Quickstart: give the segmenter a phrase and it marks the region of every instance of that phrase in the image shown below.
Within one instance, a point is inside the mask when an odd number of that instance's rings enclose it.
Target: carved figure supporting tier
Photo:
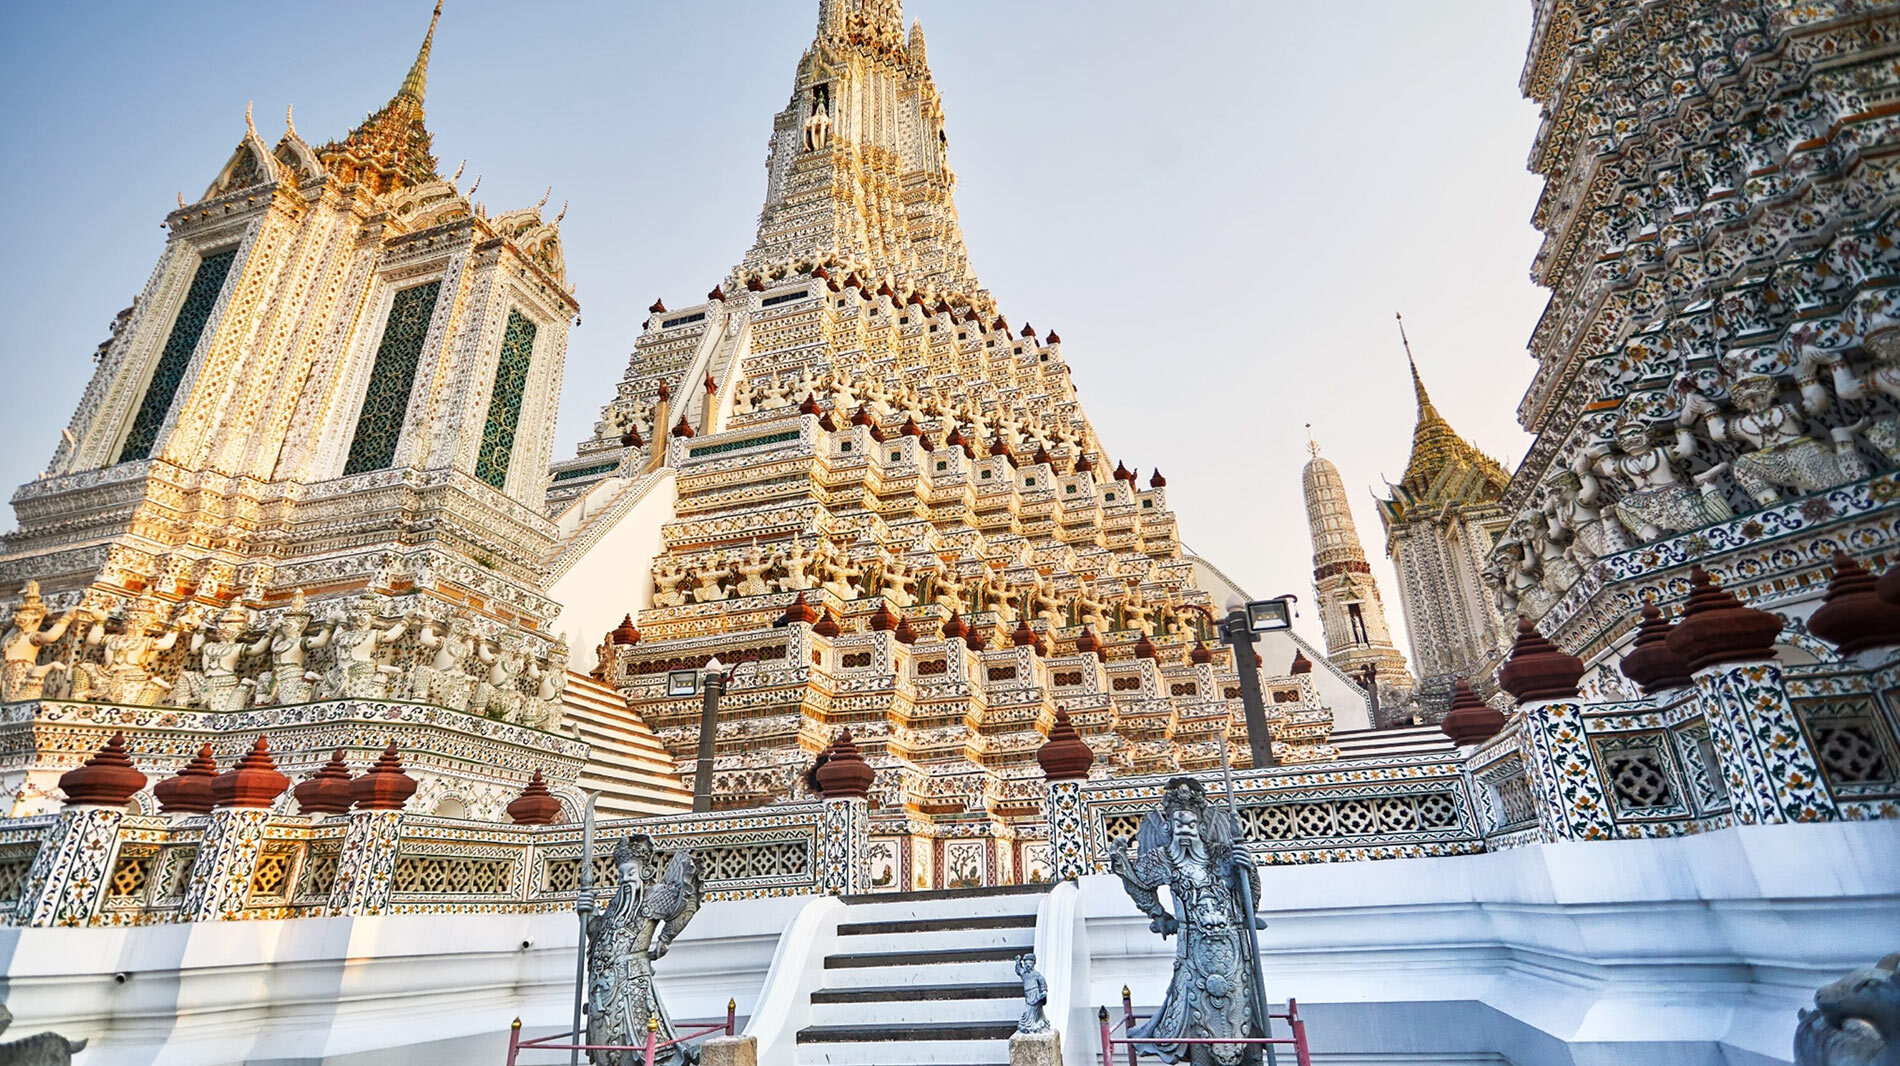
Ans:
[[[308,632],[313,616],[306,607],[302,590],[298,589],[294,595],[291,608],[278,617],[271,634],[272,669],[259,678],[258,702],[285,705],[309,702],[315,699],[320,675],[306,668],[306,653],[329,645],[334,629],[333,625],[325,624],[314,635]]]
[[[1674,429],[1674,446],[1666,450],[1657,448],[1650,425],[1634,419],[1618,424],[1614,448],[1605,440],[1588,445],[1578,463],[1588,470],[1622,480],[1631,487],[1613,507],[1623,525],[1644,542],[1734,516],[1726,501],[1711,486],[1719,467],[1697,478],[1699,485],[1690,484],[1676,466],[1696,454],[1697,442],[1686,426]],[[1667,436],[1667,428],[1659,425],[1655,432]]]
[[[194,633],[191,646],[200,656],[203,692],[201,697],[192,702],[211,711],[228,712],[242,709],[250,704],[255,682],[239,677],[242,661],[263,655],[271,647],[271,635],[267,632],[252,642],[244,639],[251,625],[250,613],[234,603],[219,615],[211,634]]]
[[[1258,962],[1253,956],[1244,891],[1257,908],[1260,892],[1257,870],[1228,813],[1210,806],[1201,784],[1192,778],[1175,778],[1166,785],[1161,810],[1149,813],[1138,830],[1134,857],[1125,848],[1111,853],[1111,867],[1138,908],[1151,918],[1151,928],[1165,937],[1177,936],[1173,975],[1164,1001],[1156,1014],[1129,1032],[1142,1054],[1155,1056],[1168,1063],[1187,1062],[1195,1066],[1254,1064],[1263,1060],[1258,1045],[1186,1044],[1171,1042],[1180,1039],[1229,1039],[1261,1036],[1253,1000]],[[1158,888],[1168,887],[1173,911],[1160,902]]]
[[[1730,467],[1738,484],[1764,508],[1779,502],[1783,485],[1803,494],[1829,489],[1848,480],[1835,453],[1805,433],[1806,416],[1820,414],[1830,407],[1827,391],[1812,378],[1802,381],[1802,406],[1776,402],[1780,385],[1774,377],[1760,374],[1743,377],[1730,390],[1738,412],[1725,412],[1713,401],[1684,382],[1678,386],[1684,393],[1684,422],[1705,420],[1712,440],[1741,442],[1754,448],[1734,459]],[[1833,430],[1836,449],[1853,456],[1853,435],[1858,426],[1841,426]]]
[[[471,631],[468,618],[458,612],[450,617],[445,628],[430,622],[419,631],[417,639],[422,646],[435,649],[430,659],[414,668],[411,679],[410,698],[462,711],[469,709],[473,682],[466,669],[466,662],[474,653],[478,640]]]
[[[8,702],[40,698],[48,674],[66,668],[64,664],[56,661],[43,665],[37,664],[41,649],[60,640],[77,615],[70,609],[49,625],[42,626],[46,612],[37,581],[28,580],[23,589],[23,601],[14,613],[4,639],[4,673],[0,675],[0,699]]]
[[[650,1019],[658,1019],[658,1040],[673,1040],[674,1029],[655,989],[652,962],[663,956],[690,921],[701,903],[701,880],[693,855],[686,851],[676,853],[657,883],[653,843],[647,836],[636,834],[620,839],[614,857],[620,882],[610,902],[588,922],[589,1017],[587,1036],[589,1044],[628,1046],[645,1040]],[[638,1052],[597,1051],[588,1053],[595,1066],[633,1066],[643,1060]],[[691,1060],[687,1049],[676,1047],[661,1052],[653,1061],[661,1066],[684,1066]]]
[[[655,564],[654,572],[655,590],[653,602],[656,607],[675,607],[682,606],[688,601],[682,587],[687,579],[686,571],[679,563],[670,557],[664,557]]]
[[[398,667],[377,663],[375,656],[379,646],[399,640],[407,630],[408,620],[399,619],[392,623],[382,623],[377,619],[373,600],[364,597],[351,604],[345,623],[332,630],[331,640],[335,648],[335,662],[326,681],[330,695],[358,699],[380,699],[386,697],[390,681],[402,673]]]
[[[172,683],[153,676],[152,668],[157,657],[175,645],[183,630],[169,627],[158,617],[158,606],[148,597],[141,597],[128,605],[119,619],[96,623],[86,639],[88,644],[101,646],[100,662],[76,666],[71,698],[147,706],[156,706],[172,688]]]

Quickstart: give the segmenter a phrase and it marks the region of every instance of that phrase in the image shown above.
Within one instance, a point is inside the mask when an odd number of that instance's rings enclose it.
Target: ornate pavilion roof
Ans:
[[[433,34],[441,13],[441,2],[437,1],[429,28],[417,56],[397,93],[384,107],[371,114],[342,141],[328,143],[317,151],[325,166],[342,181],[361,183],[380,195],[438,180],[437,161],[431,151],[433,138],[424,125],[424,102]]]
[[[1464,440],[1440,414],[1430,398],[1407,343],[1406,350],[1418,408],[1411,454],[1404,474],[1389,500],[1381,501],[1383,511],[1389,522],[1404,520],[1407,511],[1420,507],[1436,510],[1443,507],[1499,500],[1511,477],[1505,467]]]

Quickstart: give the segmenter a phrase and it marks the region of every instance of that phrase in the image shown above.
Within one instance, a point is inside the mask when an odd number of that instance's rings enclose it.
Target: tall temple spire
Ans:
[[[427,71],[432,48],[433,35],[442,12],[442,1],[437,0],[429,27],[418,53],[398,92],[398,97],[409,97],[420,107],[425,99],[427,80]]]
[[[1501,488],[1510,478],[1499,464],[1466,442],[1437,411],[1428,394],[1407,337],[1401,314],[1396,316],[1415,391],[1417,414],[1412,451],[1401,485],[1416,496],[1425,494],[1442,471],[1455,464],[1478,469],[1487,482],[1494,482]]]
[[[343,141],[326,144],[318,153],[328,169],[345,183],[361,183],[378,196],[438,179],[435,157],[431,154],[432,138],[424,123],[424,100],[434,33],[443,7],[437,0],[428,30],[417,55],[398,90],[386,105],[366,118]]]
[[[1380,595],[1350,511],[1349,501],[1338,468],[1320,454],[1317,442],[1309,439],[1312,456],[1303,471],[1303,488],[1313,549],[1315,590],[1330,662],[1363,683],[1366,666],[1383,686],[1410,687],[1404,656],[1393,646]]]

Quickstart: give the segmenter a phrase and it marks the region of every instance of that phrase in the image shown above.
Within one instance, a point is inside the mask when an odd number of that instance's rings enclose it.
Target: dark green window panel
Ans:
[[[477,478],[498,489],[504,487],[509,468],[537,331],[536,325],[518,312],[511,311],[502,345],[476,469]]]
[[[439,280],[402,290],[395,295],[378,350],[343,475],[347,475],[388,468],[392,464],[403,427],[420,358],[440,288]]]
[[[184,301],[177,314],[123,446],[118,461],[125,462],[148,458],[187,369],[192,355],[209,320],[236,253],[234,249],[204,257],[198,266]]]

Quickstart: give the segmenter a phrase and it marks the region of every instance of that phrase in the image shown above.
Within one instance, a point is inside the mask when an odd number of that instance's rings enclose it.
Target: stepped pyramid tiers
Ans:
[[[166,247],[142,294],[119,320],[46,473],[13,496],[19,528],[5,539],[0,586],[21,604],[6,642],[5,700],[56,698],[206,711],[172,717],[185,730],[270,726],[277,707],[322,701],[405,700],[501,719],[490,731],[522,746],[552,744],[568,767],[581,745],[515,727],[558,724],[567,651],[547,625],[556,608],[541,582],[559,530],[544,514],[554,414],[575,300],[564,270],[559,223],[538,206],[492,215],[437,167],[423,111],[436,18],[396,95],[340,140],[314,149],[289,120],[273,145],[247,113],[241,140],[201,197],[169,214]],[[286,769],[314,770],[343,739],[273,731]],[[164,740],[127,730],[140,755],[197,749],[200,738]],[[387,733],[357,738],[370,751],[383,747]],[[494,786],[500,803],[520,786]]]
[[[556,471],[550,503],[575,550],[562,552],[555,595],[569,605],[557,627],[595,639],[634,605],[639,643],[612,646],[612,681],[690,775],[702,716],[700,696],[669,695],[668,675],[718,659],[737,668],[721,702],[715,801],[731,807],[792,797],[816,755],[846,726],[876,778],[871,795],[883,809],[927,817],[1027,813],[1044,786],[1035,756],[1061,705],[1094,750],[1099,773],[1216,766],[1220,734],[1243,728],[1231,655],[1223,647],[1198,664],[1188,654],[1207,633],[1161,477],[1143,482],[1103,445],[1077,401],[1058,334],[1011,322],[974,280],[953,206],[942,112],[918,28],[905,35],[896,2],[827,0],[787,108],[775,122],[758,243],[704,303],[658,303],[595,436]],[[1288,757],[1325,758],[1325,733],[1304,720]],[[1307,686],[1292,685],[1282,712],[1324,716]],[[652,557],[652,571],[629,583],[626,558]]]
[[[1386,550],[1396,569],[1412,652],[1412,664],[1421,681],[1422,696],[1435,713],[1448,706],[1454,677],[1489,678],[1508,646],[1509,630],[1484,575],[1495,543],[1509,519],[1499,502],[1510,480],[1505,467],[1468,444],[1442,417],[1428,395],[1400,321],[1401,337],[1408,359],[1418,409],[1413,445],[1403,478],[1378,505],[1387,536]]]
[[[1556,641],[1594,665],[1633,628],[1645,600],[1667,608],[1684,601],[1687,567],[1698,561],[1792,621],[1788,642],[1807,640],[1798,623],[1820,601],[1836,547],[1890,558],[1900,490],[1900,243],[1893,238],[1900,198],[1900,120],[1891,107],[1900,85],[1887,45],[1900,28],[1900,4],[1797,5],[1705,0],[1609,5],[1537,0],[1534,38],[1521,86],[1545,111],[1530,166],[1546,180],[1533,220],[1546,236],[1532,273],[1553,295],[1529,343],[1537,368],[1518,415],[1536,440],[1501,502],[1514,519],[1494,558],[1504,591]]]
[[[1341,476],[1335,465],[1321,455],[1317,442],[1309,441],[1311,456],[1303,471],[1303,488],[1314,555],[1315,592],[1327,646],[1327,660],[1368,688],[1377,687],[1377,719],[1388,719],[1408,700],[1414,684],[1403,654],[1393,645],[1378,588],[1354,524]]]

